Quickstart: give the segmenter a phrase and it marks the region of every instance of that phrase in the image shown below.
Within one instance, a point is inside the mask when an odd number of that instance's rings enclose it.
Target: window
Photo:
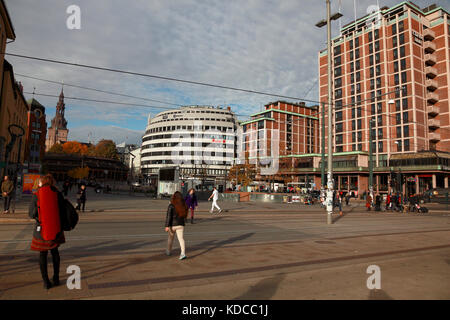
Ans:
[[[401,111],[400,102],[400,100],[396,100],[395,103],[396,107],[396,111]]]
[[[378,139],[383,139],[383,129],[382,128],[378,128]]]
[[[405,98],[402,100],[403,110],[409,109],[408,108],[408,100],[409,99]]]
[[[342,68],[341,67],[337,67],[336,69],[335,67],[335,76],[340,76],[342,73]]]
[[[400,21],[399,24],[398,32],[399,31],[400,32],[404,31],[404,21]]]
[[[374,87],[374,81],[372,78],[370,81],[370,89],[372,89],[373,91]]]
[[[338,66],[341,64],[341,56],[339,56],[334,59],[334,63],[337,67]]]
[[[352,130],[356,130],[356,121],[354,120],[352,120]]]
[[[374,36],[375,40],[379,39],[379,29],[375,29],[374,34]]]
[[[375,51],[379,51],[380,49],[380,43],[381,42],[377,41],[375,43]]]
[[[336,88],[340,88],[342,85],[342,78],[339,78],[335,80],[335,86]]]
[[[401,75],[402,83],[406,83],[407,81],[407,74],[406,72],[402,72]]]
[[[408,151],[410,150],[410,146],[409,139],[405,139],[407,140],[404,140],[404,151]]]
[[[357,134],[358,141],[361,142],[362,140],[362,131],[358,131]]]
[[[378,126],[382,126],[383,124],[382,119],[382,115],[378,115],[377,118],[377,124]]]
[[[359,70],[360,68],[360,60],[356,61],[356,70]]]
[[[382,113],[382,103],[380,102],[381,103],[377,103],[377,111],[378,113]]]
[[[376,53],[375,56],[375,62],[377,65],[380,61],[380,53]]]
[[[372,32],[369,32],[368,35],[368,40],[370,43],[373,39],[373,35]]]
[[[337,89],[335,92],[335,98],[338,99],[342,98],[342,89]]]
[[[409,137],[409,126],[407,125],[403,127],[403,136],[405,137]]]
[[[406,59],[402,59],[401,62],[401,70],[405,70],[406,68]]]
[[[372,54],[373,52],[373,45],[371,42],[369,45],[369,53]]]
[[[338,55],[341,54],[341,47],[340,45],[335,47],[334,48],[334,55]]]
[[[352,50],[354,46],[353,41],[354,40],[350,40],[349,43],[350,50]]]
[[[355,39],[355,47],[359,47],[359,37]]]
[[[354,60],[354,52],[352,51],[350,51],[350,60]]]
[[[356,86],[357,93],[361,93],[361,84],[359,83],[357,83]]]
[[[400,57],[405,57],[405,48],[407,47],[403,46],[401,47],[400,48]]]
[[[394,75],[394,81],[395,85],[399,85],[399,74],[398,73]]]
[[[356,133],[354,132],[352,132],[352,142],[356,142]]]
[[[362,109],[363,108],[359,107],[357,109],[357,116],[360,117],[362,116]]]
[[[394,24],[392,26],[392,33],[393,35],[397,33],[397,26],[398,25]]]
[[[398,43],[397,40],[397,36],[394,36],[392,39],[392,45],[394,48],[397,47]]]
[[[354,62],[351,62],[350,65],[350,71],[353,72],[354,70]]]
[[[342,111],[338,111],[340,112],[336,112],[335,117],[337,122],[338,121],[342,121],[342,115],[343,115]]]
[[[377,88],[381,87],[382,83],[381,77],[378,77],[376,80],[376,82]]]
[[[355,57],[357,60],[360,56],[360,51],[361,50],[357,49],[355,51]]]
[[[401,124],[401,115],[402,114],[398,113],[396,115],[396,122],[397,126],[399,124]]]
[[[375,114],[375,104],[372,104],[371,107],[371,113],[372,115]]]
[[[358,129],[361,129],[362,127],[362,120],[360,119],[357,120]]]
[[[397,61],[395,62],[394,63],[394,72],[398,72],[399,70],[399,66]]]
[[[378,143],[378,152],[383,152],[383,143],[384,142],[380,141]]]
[[[376,75],[379,76],[381,75],[381,67],[382,66],[378,65],[376,67]]]
[[[342,144],[343,142],[343,136],[342,134],[338,134],[337,136],[336,134],[336,144]]]
[[[399,35],[399,44],[402,45],[405,43],[405,34],[403,33]]]
[[[403,121],[404,123],[408,123],[408,112],[404,112],[403,115]]]
[[[399,126],[397,127],[396,128],[396,136],[397,138],[401,138],[401,127]]]
[[[394,59],[398,59],[398,49],[394,49],[393,52],[393,57]]]
[[[358,83],[361,79],[361,73],[358,71],[356,74],[356,80]]]
[[[374,77],[374,69],[372,66],[370,69],[370,77]],[[369,65],[373,65],[373,60],[372,58],[372,63]]]
[[[372,54],[370,57],[369,55],[369,62],[370,66],[372,66],[374,62],[374,58]]]
[[[350,81],[353,85],[355,78],[354,74],[350,74]]]
[[[400,140],[396,141],[397,147],[397,151],[400,152],[402,151],[402,142],[403,141]]]

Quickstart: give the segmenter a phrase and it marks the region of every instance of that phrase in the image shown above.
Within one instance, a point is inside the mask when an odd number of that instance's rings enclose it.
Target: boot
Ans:
[[[58,286],[60,283],[59,277],[60,267],[60,258],[58,249],[57,248],[52,250],[53,272],[54,270],[53,280],[53,284],[54,286]]]
[[[41,274],[43,281],[43,285],[44,289],[49,289],[53,286],[52,285],[48,277],[47,264],[47,256],[42,254],[41,253],[40,260],[40,268]]]
[[[194,218],[191,218],[191,224],[194,224]]]

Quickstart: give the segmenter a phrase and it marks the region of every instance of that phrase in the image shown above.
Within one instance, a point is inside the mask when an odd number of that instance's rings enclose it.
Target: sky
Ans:
[[[319,29],[314,25],[326,16],[325,1],[317,0],[133,0],[126,1],[114,0],[78,1],[74,0],[5,0],[16,34],[16,40],[8,44],[5,52],[16,54],[182,79],[284,95],[314,101],[318,100],[318,51],[326,47],[326,28]],[[28,76],[92,88],[159,101],[151,101],[113,95],[65,86],[64,91],[70,140],[89,141],[95,142],[101,139],[112,139],[116,142],[140,143],[149,115],[153,117],[165,107],[174,108],[178,105],[199,105],[230,106],[240,120],[248,119],[250,114],[261,110],[264,105],[279,98],[124,74],[109,72],[6,56],[7,60],[13,65],[17,80],[23,83],[26,99],[35,98],[46,107],[47,123],[53,118],[58,98],[41,96],[37,94],[59,95],[62,85],[23,77]],[[354,20],[365,15],[370,6],[376,5],[392,7],[402,1],[398,0],[332,0],[332,13],[340,11],[344,17],[332,24],[332,36],[338,36],[340,27]],[[67,21],[71,15],[66,9],[73,4],[80,8],[80,29],[67,29]],[[434,3],[450,10],[450,0],[413,0],[421,9]],[[71,100],[67,97],[73,97],[145,105],[141,106]]]

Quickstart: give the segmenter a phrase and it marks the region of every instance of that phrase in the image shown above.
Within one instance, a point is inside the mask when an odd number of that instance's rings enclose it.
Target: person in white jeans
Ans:
[[[169,227],[168,234],[169,234],[168,241],[168,251],[167,251],[170,255],[170,251],[171,252],[175,234],[176,233],[180,246],[181,252],[180,257],[185,257],[185,251],[184,230],[184,226],[178,225],[179,226],[174,226],[170,229]]]
[[[218,197],[219,195],[218,191],[215,186],[211,195],[208,199],[208,202],[211,198],[213,199],[212,206],[210,212],[211,213],[215,212],[214,211],[214,208],[216,208],[220,211],[217,213],[221,213],[222,211],[222,210],[217,204]]]
[[[169,205],[167,211],[165,227],[165,231],[168,232],[168,245],[166,251],[166,255],[170,256],[171,254],[172,247],[175,234],[176,233],[180,246],[181,252],[179,260],[183,260],[187,258],[185,252],[185,243],[183,233],[184,233],[185,219],[187,215],[188,208],[183,198],[181,193],[177,190],[172,197]]]

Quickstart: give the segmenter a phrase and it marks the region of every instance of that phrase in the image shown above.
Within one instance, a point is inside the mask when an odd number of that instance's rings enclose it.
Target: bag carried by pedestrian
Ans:
[[[70,231],[74,229],[78,222],[79,221],[79,217],[77,212],[71,202],[66,199],[64,199],[64,203],[61,209],[61,221],[62,229],[65,231]]]

